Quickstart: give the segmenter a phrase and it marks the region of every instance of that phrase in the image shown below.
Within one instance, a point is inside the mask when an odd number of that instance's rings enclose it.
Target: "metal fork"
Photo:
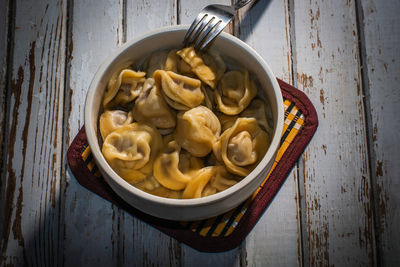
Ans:
[[[187,46],[195,45],[194,46],[196,49],[203,50],[228,24],[234,17],[236,13],[236,11],[254,0],[237,0],[236,3],[230,6],[226,5],[219,5],[215,4],[206,6],[205,8],[201,10],[197,17],[191,25],[184,38],[183,43]]]

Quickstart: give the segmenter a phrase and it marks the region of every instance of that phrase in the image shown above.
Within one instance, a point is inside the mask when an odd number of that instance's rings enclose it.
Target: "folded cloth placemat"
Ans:
[[[71,170],[80,184],[105,199],[170,236],[200,251],[209,252],[218,252],[230,250],[238,246],[251,230],[271,202],[317,129],[318,123],[317,115],[314,107],[305,94],[292,86],[278,79],[284,100],[285,118],[284,127],[279,150],[271,170],[262,184],[253,194],[250,198],[236,208],[224,214],[206,220],[186,222],[176,222],[153,217],[134,208],[121,199],[109,186],[102,177],[96,165],[87,142],[84,126],[80,131],[68,149],[68,159]]]

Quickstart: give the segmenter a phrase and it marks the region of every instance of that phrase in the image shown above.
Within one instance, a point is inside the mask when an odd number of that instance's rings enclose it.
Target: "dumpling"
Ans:
[[[176,140],[184,149],[190,152],[193,156],[200,157],[206,156],[212,149],[214,143],[217,142],[221,132],[221,126],[219,120],[211,110],[203,106],[199,106],[184,112],[179,112],[177,118],[177,125],[175,134]]]
[[[110,133],[104,141],[102,148],[102,152],[105,158],[112,168],[118,174],[129,183],[134,183],[144,179],[147,175],[151,174],[153,162],[161,147],[162,143],[161,136],[155,128],[145,124],[139,123],[130,123],[132,124],[125,125]]]
[[[151,175],[152,176],[149,176],[145,179],[133,185],[136,187],[146,192],[157,196],[169,198],[180,199],[182,198],[182,191],[180,190],[172,190],[167,188],[163,186]]]
[[[239,116],[233,116],[222,114],[218,114],[218,117],[221,124],[221,129],[223,133],[226,129],[227,129],[233,126],[235,122],[238,117]]]
[[[158,51],[152,54],[149,59],[147,65],[147,70],[148,78],[153,77],[154,72],[159,69],[162,70],[164,69],[168,54],[168,52],[164,50],[160,51]]]
[[[207,184],[214,175],[215,175],[216,171],[216,167],[214,166],[210,166],[201,169],[197,171],[193,178],[187,184],[183,192],[182,197],[184,199],[198,198],[202,197],[202,195],[203,191]]]
[[[212,176],[209,182],[204,189],[202,193],[202,197],[207,196],[223,191],[237,183],[237,177],[236,177],[232,174],[228,172],[225,166],[215,166],[216,170],[215,174]]]
[[[187,47],[178,51],[177,54],[191,67],[191,71],[195,73],[200,80],[201,80],[212,88],[215,88],[217,83],[217,69],[213,70],[211,67],[207,66],[201,56],[197,54],[193,47]],[[209,56],[207,60],[211,62],[212,59]],[[215,68],[217,68],[217,66],[215,63]]]
[[[181,60],[179,56],[175,53],[179,50],[176,49],[172,49],[168,54],[166,59],[165,64],[163,69],[167,71],[171,71],[177,73],[179,72],[179,65]]]
[[[258,99],[254,99],[250,104],[240,115],[240,117],[255,118],[260,125],[267,133],[271,133],[273,132],[272,128],[268,122],[267,115],[267,108],[265,104],[262,100]]]
[[[145,78],[146,72],[137,72],[129,69],[125,69],[120,72],[114,73],[114,74],[109,81],[105,95],[103,99],[103,108],[111,108],[119,104],[124,105],[132,101],[140,94]]]
[[[226,65],[219,53],[214,50],[211,49],[201,55],[205,64],[210,67],[213,72],[215,73],[216,77],[216,82],[218,82],[226,71]]]
[[[102,140],[104,141],[108,134],[121,127],[124,125],[130,124],[133,120],[132,114],[131,112],[127,112],[120,110],[106,110],[100,117],[99,122],[100,134],[101,132]]]
[[[203,84],[202,84],[201,88],[204,95],[205,96],[204,101],[205,106],[211,110],[213,110],[215,106],[215,101],[213,91],[210,87]]]
[[[134,107],[132,112],[136,121],[144,123],[149,123],[156,127],[156,128],[167,129],[175,127],[176,123],[175,112],[171,110],[165,101],[161,93],[160,89],[155,83],[154,78],[147,78],[143,86],[143,90],[137,99],[136,99]]]
[[[266,132],[261,129],[255,118],[238,118],[232,127],[223,132],[218,142],[214,145],[213,150],[217,158],[223,161],[230,172],[242,176],[246,176],[254,169],[264,156],[270,144],[270,140]]]
[[[168,142],[161,153],[159,154],[154,162],[153,170],[153,174],[156,180],[163,186],[169,189],[174,190],[181,190],[185,188],[187,184],[192,178],[193,172],[197,170],[200,165],[198,165],[198,162],[189,160],[188,165],[184,164],[185,168],[180,170],[180,160],[182,160],[182,157],[180,157],[181,147],[173,140]]]
[[[161,86],[166,102],[172,107],[178,110],[187,110],[198,106],[202,103],[204,99],[204,95],[201,89],[201,81],[197,79],[192,78],[177,74],[171,71],[158,70],[154,72],[154,78],[158,86]]]
[[[244,71],[230,71],[225,73],[218,84],[218,88],[215,92],[215,97],[217,105],[218,110],[228,115],[236,115],[240,113],[249,105],[251,101],[257,94],[257,90],[256,86],[253,81],[250,80],[248,70]]]
[[[182,74],[183,75],[193,77],[195,76],[191,69],[191,67],[183,60],[180,57],[177,53],[178,49],[174,49],[169,52],[167,58],[165,62],[164,70]]]

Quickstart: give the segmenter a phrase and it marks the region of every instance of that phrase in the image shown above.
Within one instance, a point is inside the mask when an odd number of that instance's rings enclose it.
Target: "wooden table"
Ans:
[[[400,75],[400,4],[399,0],[325,1],[261,0],[249,11],[241,10],[229,31],[255,48],[270,65],[276,76],[294,85],[307,94],[315,106],[319,117],[319,127],[316,134],[272,203],[250,234],[238,248],[224,253],[201,253],[161,233],[81,187],[68,169],[65,151],[83,124],[84,99],[90,82],[97,68],[115,48],[138,35],[161,26],[190,23],[201,8],[210,3],[230,4],[230,0],[198,1],[176,0],[118,0],[62,0],[24,1],[0,1],[0,68],[1,180],[1,265],[68,266],[177,266],[292,266],[301,265],[364,266],[373,265],[400,266],[400,150],[399,141],[400,119],[396,113],[400,104],[400,89],[398,84]]]

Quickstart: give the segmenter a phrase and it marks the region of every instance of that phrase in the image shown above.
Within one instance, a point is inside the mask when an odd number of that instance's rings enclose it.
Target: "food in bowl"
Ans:
[[[282,95],[277,80],[269,67],[256,51],[239,39],[229,34],[222,32],[214,41],[211,48],[218,51],[228,66],[236,66],[230,60],[234,63],[240,62],[245,68],[236,68],[248,70],[257,82],[258,95],[267,100],[270,108],[268,117],[272,119],[273,130],[269,134],[271,141],[268,149],[258,165],[245,177],[235,184],[220,192],[206,197],[187,199],[179,199],[163,197],[147,193],[132,185],[122,178],[112,169],[102,153],[102,141],[99,126],[99,118],[103,110],[103,100],[108,83],[113,76],[134,63],[132,70],[141,70],[151,74],[147,67],[138,68],[135,66],[141,66],[141,60],[157,51],[179,47],[188,29],[184,24],[157,29],[127,42],[107,57],[94,76],[88,91],[85,104],[85,132],[93,157],[97,164],[98,168],[104,179],[114,192],[131,206],[147,214],[157,217],[172,220],[185,221],[200,220],[219,215],[236,207],[251,196],[265,179],[267,174],[272,168],[280,143],[284,120],[284,113]],[[132,123],[129,112],[123,111],[113,115],[119,118],[117,124],[128,124]],[[221,114],[221,132],[233,125],[230,114],[228,119],[223,120]],[[205,160],[205,165],[212,165],[217,161],[216,157],[211,153]],[[164,136],[171,132],[171,128],[156,128]],[[182,72],[188,70],[188,65],[180,62],[180,68]],[[158,69],[156,56],[153,58],[153,72]],[[205,93],[204,105],[215,98],[208,98]],[[252,113],[258,107],[252,102]],[[262,116],[259,112],[255,112],[259,121]],[[169,54],[159,56],[166,58]]]
[[[190,47],[157,51],[139,62],[144,62],[115,72],[109,81],[102,102],[103,110],[99,119],[99,126],[102,143],[102,153],[108,163],[117,174],[133,186],[153,195],[169,198],[181,198],[185,199],[205,197],[223,191],[237,183],[249,174],[259,163],[268,149],[273,131],[272,123],[268,115],[272,111],[260,92],[254,77],[238,63],[228,65],[217,51],[199,52]]]

